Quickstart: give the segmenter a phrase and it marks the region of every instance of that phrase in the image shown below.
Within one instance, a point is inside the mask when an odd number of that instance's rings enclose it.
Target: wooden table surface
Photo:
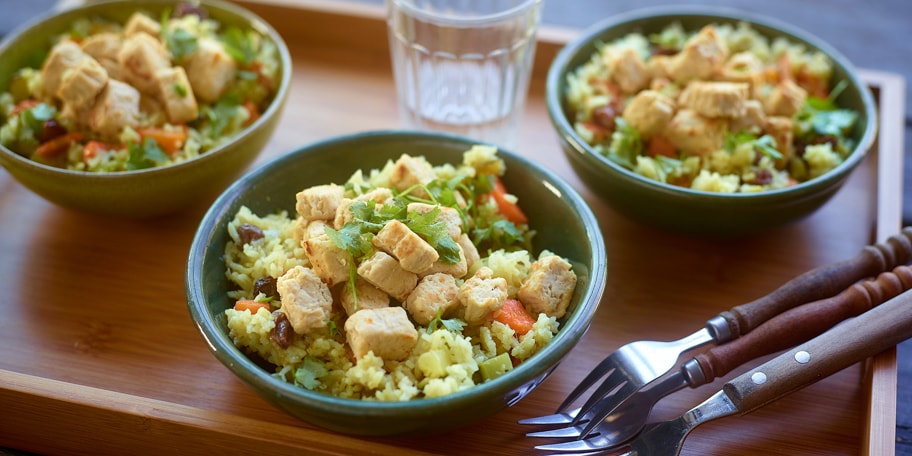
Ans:
[[[518,152],[547,165],[579,190],[599,218],[609,254],[608,286],[593,326],[577,347],[546,382],[519,404],[480,422],[446,434],[391,438],[359,438],[327,432],[287,416],[259,398],[212,357],[186,311],[182,279],[189,245],[207,202],[171,216],[147,220],[126,220],[88,215],[53,206],[22,187],[5,172],[0,172],[0,285],[4,292],[0,325],[0,446],[51,454],[149,454],[169,451],[184,454],[356,454],[533,454],[518,419],[550,412],[600,358],[624,343],[639,339],[671,340],[688,335],[721,310],[755,299],[809,268],[854,256],[862,247],[899,231],[901,199],[900,157],[903,104],[886,102],[879,145],[833,200],[805,220],[765,234],[737,240],[698,239],[659,231],[625,219],[585,189],[561,154],[543,104],[543,70],[567,31],[544,29]],[[301,7],[245,3],[277,27],[293,51],[295,81],[283,120],[255,166],[295,147],[335,135],[399,127],[384,30],[376,10],[312,0]],[[689,438],[682,454],[719,455],[778,454],[827,455],[892,454],[895,419],[895,355],[891,351],[871,361],[860,363],[751,414],[702,425]],[[724,379],[698,389],[682,391],[658,404],[656,418],[677,415],[718,389]],[[888,73],[865,71],[865,77],[879,93],[902,90],[902,79]]]

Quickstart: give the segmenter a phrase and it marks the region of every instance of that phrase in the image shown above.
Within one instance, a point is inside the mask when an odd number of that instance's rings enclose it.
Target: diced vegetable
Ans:
[[[508,353],[503,353],[492,358],[486,360],[479,364],[479,370],[484,380],[492,380],[508,372],[513,369],[512,361]]]
[[[35,107],[41,103],[39,100],[33,99],[27,99],[18,103],[12,110],[9,114],[9,118],[17,115],[21,112]]]
[[[99,141],[91,140],[83,147],[83,161],[88,161],[98,156],[102,152],[111,148],[105,143]]]
[[[239,311],[249,310],[251,314],[255,314],[262,308],[270,311],[270,307],[269,303],[256,301],[254,300],[245,299],[245,300],[237,300],[234,306],[234,310]]]
[[[491,194],[497,204],[500,211],[506,219],[516,224],[525,224],[529,222],[526,216],[519,206],[507,196],[508,194],[504,185],[499,179],[496,179]]]
[[[183,148],[188,136],[187,128],[185,127],[177,130],[168,130],[161,128],[142,128],[137,131],[142,138],[152,138],[170,157]]]
[[[515,299],[507,299],[502,307],[497,311],[495,311],[494,320],[504,324],[508,326],[512,329],[519,335],[523,335],[529,332],[535,323],[535,319],[531,316],[520,301]]]
[[[438,351],[428,351],[420,355],[418,359],[418,367],[427,375],[433,377],[444,377],[447,375],[446,368],[450,363],[444,352]]]
[[[70,132],[40,144],[35,151],[35,156],[43,158],[50,158],[65,152],[73,142],[79,142],[82,138],[82,133],[78,132]]]
[[[243,103],[243,106],[248,113],[248,117],[244,125],[246,126],[251,124],[259,118],[260,114],[259,110],[256,104],[252,100],[248,100]]]
[[[674,158],[678,157],[676,148],[668,139],[663,136],[655,136],[649,140],[646,154],[651,157],[664,156]]]

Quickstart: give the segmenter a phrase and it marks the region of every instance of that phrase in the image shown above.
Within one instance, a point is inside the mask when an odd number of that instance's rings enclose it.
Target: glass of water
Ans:
[[[440,131],[463,135],[509,149],[515,148],[518,128],[527,95],[535,49],[535,36],[540,21],[542,0],[386,0],[392,65],[397,88],[398,104],[403,123],[409,128]]]

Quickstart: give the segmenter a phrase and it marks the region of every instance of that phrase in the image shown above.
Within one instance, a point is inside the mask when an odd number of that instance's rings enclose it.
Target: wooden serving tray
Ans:
[[[480,422],[446,434],[393,438],[361,438],[332,433],[296,420],[264,402],[213,357],[190,319],[184,299],[183,276],[190,241],[208,202],[169,217],[147,220],[124,220],[83,214],[53,206],[15,182],[7,172],[0,172],[0,415],[0,446],[51,454],[400,454],[533,454],[532,444],[516,420],[551,412],[594,364],[620,345],[637,339],[672,340],[691,333],[718,312],[761,296],[809,268],[854,256],[862,247],[900,231],[904,80],[893,74],[866,70],[862,74],[879,99],[881,120],[878,144],[831,202],[803,221],[751,238],[725,241],[698,239],[666,233],[634,223],[615,213],[581,184],[562,155],[547,116],[543,98],[544,76],[553,55],[576,32],[545,27],[541,32],[533,83],[517,151],[547,165],[577,188],[593,208],[602,226],[609,258],[607,289],[592,328],[551,377],[519,404]],[[333,1],[243,2],[275,26],[287,40],[294,59],[294,84],[282,122],[257,165],[303,144],[341,134],[399,127],[382,8]],[[701,426],[688,438],[683,455],[801,454],[806,455],[892,455],[895,447],[896,351],[890,350],[748,415],[723,419]],[[672,417],[707,398],[724,380],[697,389],[682,391],[660,402],[654,418]]]

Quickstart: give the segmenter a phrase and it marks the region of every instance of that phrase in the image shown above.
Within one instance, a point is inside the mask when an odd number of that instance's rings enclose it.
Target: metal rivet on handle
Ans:
[[[751,380],[754,384],[758,385],[762,384],[766,382],[767,378],[766,374],[762,372],[757,372],[751,375]]]
[[[810,354],[806,351],[801,350],[795,353],[794,357],[797,362],[801,364],[805,364],[809,362],[810,360]]]

